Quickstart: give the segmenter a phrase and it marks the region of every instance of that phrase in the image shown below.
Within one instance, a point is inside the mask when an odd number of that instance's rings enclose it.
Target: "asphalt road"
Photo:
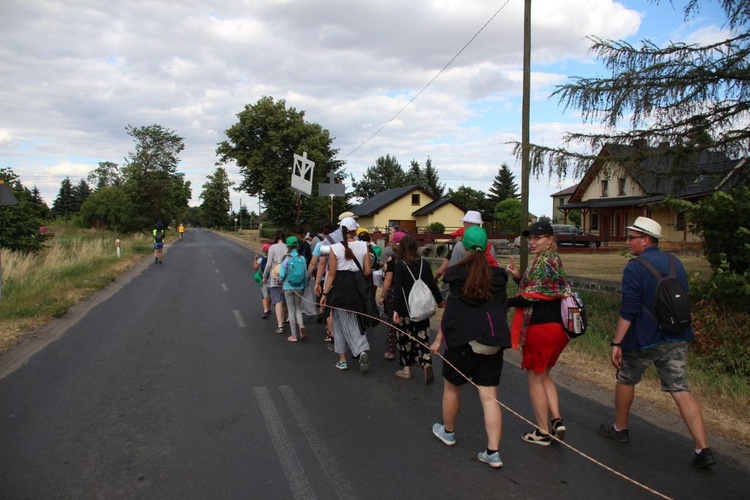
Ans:
[[[371,332],[373,367],[369,374],[335,369],[336,356],[325,349],[322,327],[308,317],[309,341],[293,344],[274,332],[275,320],[261,320],[260,289],[252,279],[251,252],[212,233],[195,230],[167,250],[163,265],[143,264],[142,271],[71,325],[64,334],[0,381],[0,499],[41,498],[251,498],[255,499],[316,498],[652,498],[655,492],[674,498],[746,498],[750,487],[748,470],[718,450],[719,465],[708,471],[696,471],[690,466],[691,446],[682,429],[666,430],[636,417],[631,421],[631,443],[619,444],[597,436],[595,427],[611,419],[612,409],[562,387],[560,394],[568,431],[567,442],[589,457],[556,443],[547,449],[522,442],[520,436],[530,426],[505,410],[501,453],[505,466],[497,471],[475,460],[485,443],[481,409],[474,388],[465,388],[455,447],[448,448],[431,435],[431,424],[440,420],[442,379],[427,387],[419,376],[407,382],[394,376],[398,364],[383,359],[384,327]],[[532,415],[524,375],[514,364],[506,363],[499,394],[504,405],[525,416]],[[597,460],[623,476],[592,462]]]

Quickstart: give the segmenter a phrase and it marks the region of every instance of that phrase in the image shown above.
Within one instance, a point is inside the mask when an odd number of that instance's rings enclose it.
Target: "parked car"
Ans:
[[[558,245],[582,246],[590,248],[598,248],[601,244],[599,237],[586,233],[581,229],[571,225],[556,224],[552,224],[553,232],[555,236],[555,240]]]

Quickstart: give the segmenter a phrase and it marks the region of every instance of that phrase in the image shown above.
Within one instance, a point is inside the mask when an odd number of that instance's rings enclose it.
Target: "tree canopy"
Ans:
[[[531,146],[531,168],[538,177],[543,173],[546,164],[548,176],[582,175],[606,143],[632,144],[643,143],[665,146],[660,148],[650,148],[647,153],[652,156],[671,154],[690,156],[705,150],[724,151],[728,156],[746,155],[750,148],[750,3],[746,0],[718,0],[725,13],[731,37],[723,41],[707,44],[672,42],[661,48],[649,40],[643,40],[638,47],[624,41],[615,41],[592,37],[592,50],[603,63],[610,75],[585,78],[573,78],[572,82],[558,86],[554,94],[566,108],[580,109],[584,122],[604,124],[603,132],[566,133],[561,148]],[[685,17],[699,13],[701,0],[688,0],[684,8]],[[583,144],[588,151],[582,154],[571,151],[572,144]],[[691,162],[675,162],[676,169],[685,169]],[[642,160],[643,150],[634,149],[632,153]],[[521,148],[517,143],[515,153],[520,154]]]
[[[359,182],[354,182],[354,197],[366,200],[382,192],[409,185],[408,177],[396,157],[387,154],[376,159],[375,163],[367,169]],[[412,161],[412,169],[420,170],[418,163]],[[419,176],[419,174],[412,174],[412,180]]]
[[[227,139],[218,144],[216,152],[219,158],[217,166],[233,162],[238,166],[243,179],[237,190],[260,198],[265,206],[268,219],[273,223],[287,227],[293,225],[297,218],[297,201],[301,200],[305,216],[311,220],[323,219],[329,212],[329,199],[318,196],[318,184],[330,182],[327,177],[331,171],[337,179],[346,178],[343,161],[334,159],[339,150],[331,148],[333,140],[328,131],[318,124],[305,121],[305,112],[287,106],[284,100],[275,101],[272,97],[265,96],[253,105],[247,105],[237,114],[238,122],[225,131]],[[314,161],[312,197],[303,197],[291,189],[291,179],[294,154],[302,155],[305,151],[309,160]],[[336,198],[337,211],[343,211],[345,199]]]

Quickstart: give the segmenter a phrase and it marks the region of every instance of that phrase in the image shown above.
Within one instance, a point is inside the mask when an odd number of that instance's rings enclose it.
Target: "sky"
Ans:
[[[306,120],[329,130],[346,170],[358,180],[377,159],[390,153],[407,170],[412,159],[423,165],[429,157],[446,188],[469,187],[486,192],[502,164],[510,166],[521,186],[521,164],[512,154],[512,142],[521,140],[523,0],[182,0],[178,1],[130,0],[107,2],[96,0],[3,0],[0,4],[0,167],[11,168],[27,188],[37,187],[50,208],[66,176],[75,184],[105,160],[122,164],[135,145],[125,128],[159,124],[185,139],[178,169],[192,184],[192,205],[199,205],[203,185],[217,167],[216,148],[244,108],[267,95],[305,113]],[[566,110],[549,94],[571,77],[607,74],[590,51],[590,36],[639,42],[645,38],[662,45],[669,41],[702,42],[727,38],[720,10],[710,0],[698,15],[685,22],[682,0],[651,2],[647,0],[532,0],[531,142],[558,147],[565,132],[592,129],[574,108]],[[538,216],[552,214],[552,193],[577,183],[575,178],[557,179],[531,178],[529,211]],[[257,198],[231,190],[233,210],[241,203],[257,213]],[[242,180],[237,165],[224,165],[237,186]]]

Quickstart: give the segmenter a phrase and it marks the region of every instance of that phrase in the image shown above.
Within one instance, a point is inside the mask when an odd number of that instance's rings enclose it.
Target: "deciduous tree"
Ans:
[[[285,100],[274,101],[272,97],[265,96],[253,105],[247,105],[237,116],[238,122],[224,132],[228,139],[219,143],[216,151],[219,158],[218,165],[234,162],[238,166],[243,179],[237,189],[250,195],[260,197],[265,205],[268,218],[272,223],[289,227],[297,218],[297,201],[302,199],[305,219],[316,220],[327,215],[329,200],[318,196],[318,183],[328,182],[327,175],[332,171],[337,178],[346,178],[342,161],[334,158],[339,151],[331,147],[333,141],[328,131],[318,124],[305,121],[305,111],[299,111],[292,107],[287,108]],[[291,189],[291,177],[294,154],[302,155],[305,151],[314,164],[312,196],[303,198]]]
[[[368,168],[360,181],[354,183],[354,197],[366,200],[382,192],[409,185],[406,174],[395,156],[388,154],[378,158],[373,165]],[[413,166],[417,162],[411,162]],[[418,170],[418,162],[416,166]]]

